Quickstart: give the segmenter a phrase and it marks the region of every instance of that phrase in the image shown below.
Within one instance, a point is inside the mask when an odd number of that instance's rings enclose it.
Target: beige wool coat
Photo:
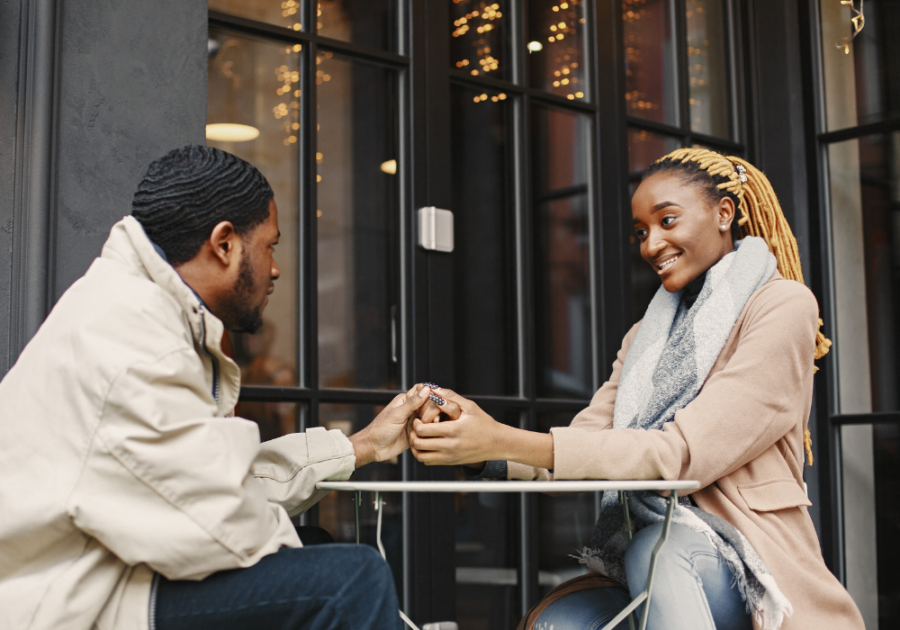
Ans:
[[[785,279],[778,272],[748,300],[698,396],[659,431],[612,429],[617,386],[626,355],[641,323],[636,324],[625,337],[610,378],[595,394],[589,407],[577,415],[568,427],[551,428],[554,444],[554,471],[509,462],[509,479],[698,479],[702,485],[691,493],[698,507],[731,522],[751,542],[793,607],[793,613],[780,627],[785,630],[864,629],[863,618],[846,590],[826,567],[807,507],[811,505],[804,491],[804,433],[810,413],[813,387],[813,355],[819,310],[814,296],[803,284]]]

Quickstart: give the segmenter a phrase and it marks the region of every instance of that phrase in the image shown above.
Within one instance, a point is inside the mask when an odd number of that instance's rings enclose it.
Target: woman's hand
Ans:
[[[497,446],[508,427],[496,421],[473,402],[447,389],[440,389],[434,392],[445,401],[440,407],[431,400],[420,409],[420,418],[414,418],[410,425],[409,441],[412,452],[417,459],[427,465],[445,465],[468,464],[476,467],[482,466],[486,460],[498,458]],[[440,413],[448,414],[450,421],[437,422]]]
[[[552,469],[554,460],[553,439],[550,434],[527,431],[499,423],[473,402],[447,389],[439,389],[434,392],[444,400],[444,405],[436,405],[431,401],[420,407],[420,418],[412,417],[409,426],[409,442],[411,450],[416,458],[427,465],[452,465],[463,464],[481,469],[487,460],[507,460],[541,468]],[[451,420],[446,422],[435,422],[441,412],[446,413]]]
[[[400,454],[409,447],[407,428],[416,413],[429,399],[430,389],[418,383],[405,394],[399,394],[384,408],[368,426],[350,437],[356,454],[356,468],[374,461],[385,461]]]

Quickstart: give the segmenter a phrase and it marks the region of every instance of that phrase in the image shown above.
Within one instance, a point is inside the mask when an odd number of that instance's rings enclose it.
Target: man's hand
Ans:
[[[407,424],[414,417],[416,412],[429,399],[430,389],[421,385],[416,385],[405,394],[400,394],[391,401],[368,426],[349,438],[354,447],[356,455],[356,469],[373,461],[384,461],[396,456],[408,448]]]

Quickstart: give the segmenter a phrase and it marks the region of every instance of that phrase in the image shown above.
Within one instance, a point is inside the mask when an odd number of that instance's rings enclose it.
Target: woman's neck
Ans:
[[[702,290],[705,280],[707,272],[706,271],[686,285],[683,291],[682,300],[687,308],[691,308]]]

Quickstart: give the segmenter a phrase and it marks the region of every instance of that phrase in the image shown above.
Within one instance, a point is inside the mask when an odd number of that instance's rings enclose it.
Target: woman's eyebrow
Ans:
[[[664,208],[672,206],[681,207],[677,203],[670,201],[663,201],[652,206],[651,213],[652,214]]]
[[[681,207],[677,203],[670,201],[663,201],[656,204],[651,208],[650,214],[653,214],[667,207]],[[640,222],[640,219],[634,217],[633,224],[636,224]]]

